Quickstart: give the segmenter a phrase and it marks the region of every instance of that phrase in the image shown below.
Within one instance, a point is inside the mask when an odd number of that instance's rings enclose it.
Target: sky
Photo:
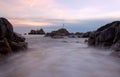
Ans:
[[[3,17],[7,18],[12,23],[16,30],[22,31],[22,27],[26,28],[29,27],[29,29],[32,28],[36,28],[43,27],[47,30],[54,28],[55,30],[55,27],[58,28],[64,23],[68,29],[69,28],[72,31],[84,31],[93,30],[97,28],[101,25],[101,26],[110,22],[120,19],[120,0],[0,0],[0,16]],[[23,29],[23,31],[28,31],[24,29]]]

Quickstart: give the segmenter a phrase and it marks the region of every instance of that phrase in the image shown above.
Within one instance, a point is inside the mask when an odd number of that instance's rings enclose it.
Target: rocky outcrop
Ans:
[[[68,30],[64,28],[60,28],[62,29],[58,29],[57,31],[53,31],[50,33],[48,33],[44,36],[49,36],[53,38],[63,38],[64,36],[68,36],[69,34]]]
[[[15,52],[19,50],[23,50],[27,49],[27,43],[25,42],[25,38],[19,34],[14,32],[13,30],[13,26],[12,25],[8,20],[4,18],[0,18],[0,55],[7,55]]]
[[[39,30],[32,30],[27,34],[32,35],[44,35],[45,33],[45,32],[42,28]]]
[[[104,47],[106,47],[114,49],[116,51],[120,51],[120,21],[115,21],[113,22],[101,27],[94,32],[90,34],[90,36],[88,40],[88,44],[91,46]]]

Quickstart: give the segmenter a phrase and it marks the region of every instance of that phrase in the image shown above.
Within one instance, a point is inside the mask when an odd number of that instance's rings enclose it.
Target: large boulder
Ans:
[[[104,26],[103,26],[98,29],[93,33],[90,35],[89,40],[90,42],[91,40],[94,41],[94,44],[90,44],[90,45],[97,46],[102,46],[100,45],[105,46],[111,46],[119,40],[120,38],[119,33],[120,35],[120,21],[117,21],[113,22]]]
[[[120,51],[120,21],[115,21],[113,22],[101,27],[92,33],[91,34],[88,40],[88,44],[91,46],[104,47],[106,47],[114,49],[116,51]]]
[[[96,45],[102,46],[100,45],[105,46],[111,46],[113,43],[113,41],[115,37],[116,31],[115,33],[115,28],[113,27],[109,27],[111,28],[105,29],[103,32],[102,30],[98,36],[97,35],[96,41]]]
[[[0,39],[3,39],[5,37],[10,40],[14,39],[13,38],[13,29],[12,25],[8,20],[4,18],[0,18]]]
[[[13,30],[13,26],[12,25],[8,20],[4,18],[0,18],[0,55],[5,55],[10,54],[16,51],[21,50],[27,49],[27,43],[25,42],[25,38],[19,34],[14,32]]]

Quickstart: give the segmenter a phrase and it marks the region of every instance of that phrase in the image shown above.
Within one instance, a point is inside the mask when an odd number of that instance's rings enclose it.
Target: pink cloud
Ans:
[[[0,10],[3,10],[1,11],[5,14],[3,15],[14,17],[22,17],[20,16],[25,17],[26,17],[37,16],[35,17],[40,16],[44,16],[49,17],[51,13],[49,12],[54,12],[52,11],[58,7],[58,4],[53,0],[41,0],[43,1],[39,0],[15,0],[12,4],[0,1],[0,5],[3,7],[0,7]]]
[[[14,26],[24,25],[27,26],[45,26],[52,25],[52,23],[46,22],[40,22],[28,21],[15,19],[9,19],[10,22],[13,23]]]
[[[69,0],[66,0],[61,3],[60,3],[55,0],[9,0],[7,1],[11,1],[11,3],[6,1],[7,0],[3,0],[1,1],[0,2],[0,6],[1,4],[0,11],[1,9],[0,15],[8,17],[12,17],[25,18],[33,17],[48,18],[65,19],[83,19],[99,17],[103,16],[107,16],[109,11],[109,9],[110,11],[112,7],[113,9],[114,10],[116,5],[119,7],[120,1],[118,0],[89,0],[81,1],[83,0],[73,0],[73,1],[71,0],[72,2],[79,3],[79,5],[70,5],[68,6],[74,7],[74,6],[78,8],[79,9],[74,9],[74,8],[72,9],[68,7],[66,8],[67,5],[65,4],[69,4]],[[86,3],[85,4],[83,4],[87,6],[81,7],[82,3]],[[112,14],[118,14],[118,11],[114,11],[115,12],[117,12]],[[109,4],[112,4],[110,8]],[[110,12],[112,12],[111,10]],[[109,15],[111,15],[110,13]]]

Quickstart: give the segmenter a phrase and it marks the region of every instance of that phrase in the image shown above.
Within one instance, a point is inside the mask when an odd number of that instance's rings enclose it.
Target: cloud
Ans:
[[[77,22],[72,20],[78,20],[76,19],[82,20],[95,19],[112,18],[120,18],[120,10],[119,12],[120,5],[120,1],[118,0],[83,0],[85,1],[81,0],[0,0],[0,6],[1,4],[0,11],[0,15],[8,18],[15,24],[20,24],[37,25],[48,24],[69,23],[75,23]],[[62,19],[62,21],[57,21],[60,19]],[[38,18],[39,19],[34,19],[34,18]],[[53,21],[50,21],[51,19]],[[20,18],[22,19],[17,19]],[[50,20],[48,20],[49,18]]]
[[[84,0],[86,1],[78,0],[65,0],[67,1],[61,0],[1,0],[0,2],[1,8],[0,6],[1,14],[2,15],[8,17],[36,17],[53,18],[59,18],[57,19],[63,18],[67,19],[71,18],[75,19],[75,18],[79,19],[83,18],[84,19],[92,17],[96,16],[94,17],[101,15],[103,12],[105,16],[106,15],[109,14],[106,12],[110,12],[115,11],[116,13],[119,9],[120,5],[117,4],[120,4],[119,1],[120,0],[105,0],[107,1],[99,0]]]
[[[54,1],[55,0],[41,0],[43,1],[37,0],[14,0],[16,1],[8,0],[4,0],[6,1],[3,0],[1,1],[0,2],[0,3],[2,7],[0,7],[0,10],[3,10],[1,11],[5,14],[3,15],[14,17],[19,17],[23,16],[21,17],[37,16],[35,17],[40,16],[45,16],[46,17],[50,15],[50,11],[52,10],[54,12],[53,10],[56,9],[57,5]],[[7,1],[12,1],[10,3]]]
[[[45,26],[52,25],[52,23],[46,22],[40,22],[28,21],[15,19],[9,19],[10,22],[13,23],[14,26],[19,26],[23,25],[24,26]]]

